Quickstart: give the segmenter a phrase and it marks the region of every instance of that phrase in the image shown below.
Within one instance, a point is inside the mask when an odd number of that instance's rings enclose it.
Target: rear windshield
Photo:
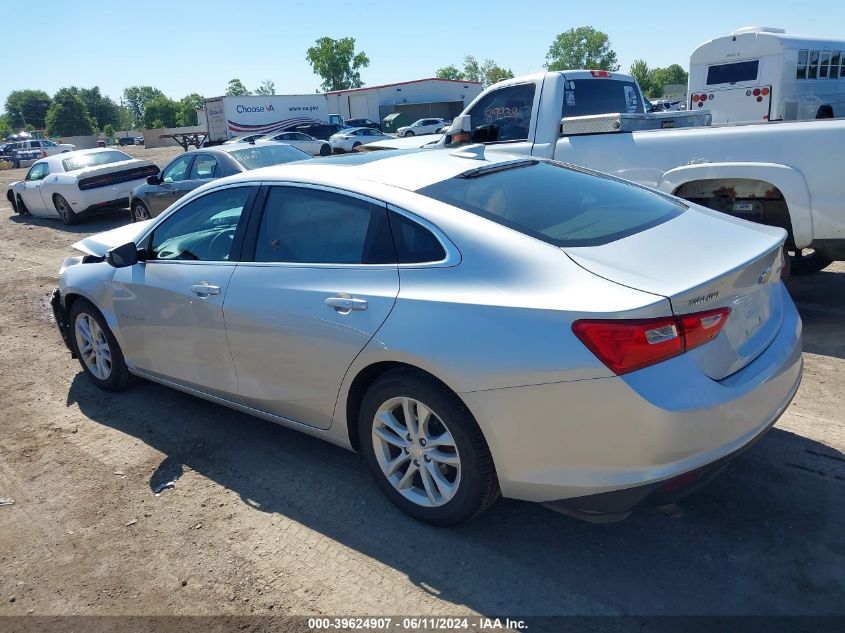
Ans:
[[[238,150],[231,152],[231,156],[247,170],[270,166],[293,161],[311,159],[311,155],[287,144],[267,144]]]
[[[503,168],[493,167],[470,176],[464,175],[430,185],[416,192],[476,214],[522,233],[561,247],[590,246],[605,244],[637,233],[667,221],[683,213],[686,207],[642,188],[605,177],[596,176],[552,163],[527,161],[518,166]]]
[[[123,161],[132,160],[132,157],[122,152],[113,150],[107,151],[80,155],[64,159],[62,163],[64,170],[68,172],[90,167],[94,167]]]
[[[758,74],[759,60],[754,60],[727,64],[708,66],[707,85],[730,84],[744,82],[756,81]]]
[[[635,83],[631,82],[607,79],[565,80],[563,110],[562,117],[571,117],[613,113],[644,113],[644,106],[639,91]]]

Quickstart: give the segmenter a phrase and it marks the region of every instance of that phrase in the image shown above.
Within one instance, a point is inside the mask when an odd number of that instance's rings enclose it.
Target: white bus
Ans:
[[[688,108],[692,110],[707,109],[712,113],[712,123],[727,123],[845,117],[845,40],[820,40],[787,35],[783,29],[760,27],[744,27],[726,36],[705,42],[693,51],[690,61]]]

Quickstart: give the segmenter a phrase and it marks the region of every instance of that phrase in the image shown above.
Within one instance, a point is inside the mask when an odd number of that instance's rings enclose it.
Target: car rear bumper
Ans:
[[[460,394],[476,417],[488,441],[504,496],[540,502],[559,502],[581,498],[581,510],[623,513],[679,476],[694,473],[672,484],[678,492],[711,474],[765,433],[783,413],[799,386],[802,372],[802,346],[801,323],[795,307],[784,288],[784,321],[778,334],[762,354],[738,372],[718,382],[703,375],[687,354],[624,376],[473,392]],[[611,498],[602,494],[629,491]]]
[[[81,216],[97,214],[114,210],[125,209],[129,208],[130,199],[128,196],[117,199],[100,202],[91,204],[80,211],[74,211]]]

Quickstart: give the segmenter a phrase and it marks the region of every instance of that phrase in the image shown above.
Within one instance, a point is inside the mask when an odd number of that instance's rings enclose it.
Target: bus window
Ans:
[[[747,82],[756,81],[758,74],[759,60],[752,60],[727,64],[708,66],[707,85],[728,84],[734,84],[740,82]]]
[[[808,50],[800,50],[798,55],[798,59],[797,70],[796,78],[800,80],[807,78],[807,74]]]
[[[831,56],[829,52],[821,52],[820,55],[819,74],[819,78],[828,78],[828,70]]]
[[[830,68],[830,72],[829,76],[831,79],[835,79],[839,78],[840,52],[835,50],[831,55]]]
[[[808,75],[807,75],[809,79],[817,79],[818,77],[819,51],[811,51],[810,55],[808,71]]]

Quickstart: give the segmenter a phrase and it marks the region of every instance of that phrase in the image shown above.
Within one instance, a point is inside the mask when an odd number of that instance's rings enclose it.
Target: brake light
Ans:
[[[761,91],[760,90],[760,89],[755,88],[752,93],[754,97],[760,96]]]
[[[714,339],[722,329],[730,313],[730,308],[721,308],[679,317],[665,317],[654,319],[626,320],[615,319],[599,320],[576,320],[572,326],[573,333],[600,360],[618,376],[661,362],[704,344]]]
[[[770,91],[769,88],[764,88],[761,90],[761,94],[764,96],[768,95]]]
[[[592,70],[591,73],[593,77],[600,78],[610,78],[611,76],[609,72],[608,71],[600,70]]]
[[[692,97],[692,99],[694,102],[698,102],[700,100],[700,96],[698,94],[694,94]]]

